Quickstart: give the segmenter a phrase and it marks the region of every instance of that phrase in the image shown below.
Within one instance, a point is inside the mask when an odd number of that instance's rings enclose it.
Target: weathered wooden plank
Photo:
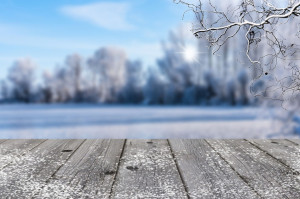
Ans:
[[[300,146],[300,139],[288,139],[291,141],[295,143],[299,146]]]
[[[72,151],[76,150],[84,140],[47,140],[38,146],[22,157],[23,158],[19,161],[9,165],[3,169],[0,174],[0,198],[29,198],[41,189],[45,184],[45,183],[70,156],[74,152]]]
[[[13,162],[17,163],[20,161],[22,161],[22,156],[32,149],[39,145],[40,144],[46,140],[7,140],[0,145],[0,170],[4,167]]]
[[[190,198],[222,198],[226,199],[239,198],[260,198],[237,174],[209,145],[205,140],[170,140],[170,145],[178,163],[179,169],[187,188]]]
[[[286,140],[272,139],[274,140],[264,139],[265,140],[259,139],[250,139],[252,140],[247,140],[250,142],[273,157],[296,171],[300,173],[300,151],[298,147],[297,149],[297,146],[291,142]]]
[[[6,139],[0,139],[0,144],[8,140]]]
[[[175,163],[170,150],[167,140],[128,140],[125,147],[114,186],[111,198],[153,198],[187,198],[187,194],[185,190]]]
[[[68,162],[61,167],[52,178],[38,195],[38,198],[45,198],[49,197],[54,198],[108,198],[110,194],[113,182],[116,174],[117,168],[125,140],[86,140],[72,156],[68,161]]]
[[[207,140],[210,144],[231,166],[258,194],[265,198],[300,198],[300,185],[299,180],[293,173],[290,169],[262,151],[257,148],[247,141],[243,140]]]

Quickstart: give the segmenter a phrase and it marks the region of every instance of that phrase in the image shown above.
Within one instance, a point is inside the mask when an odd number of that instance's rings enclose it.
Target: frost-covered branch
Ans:
[[[196,21],[193,25],[192,32],[198,38],[203,38],[207,40],[215,54],[227,42],[241,34],[245,39],[245,53],[250,62],[255,68],[259,68],[260,74],[253,79],[257,80],[267,75],[274,80],[284,94],[288,93],[292,90],[295,93],[300,91],[299,64],[299,59],[300,45],[299,41],[300,35],[300,25],[299,21],[300,11],[300,0],[275,1],[271,0],[251,0],[231,1],[205,0],[174,0],[175,3],[186,5],[195,15]],[[282,66],[275,73],[277,66]],[[257,53],[258,49],[264,49],[259,53]]]
[[[239,22],[231,23],[225,26],[214,27],[206,29],[199,29],[194,30],[194,34],[196,35],[199,33],[203,32],[207,32],[211,31],[218,30],[228,29],[234,26],[244,26],[248,25],[251,27],[260,27],[266,24],[269,24],[271,19],[282,18],[287,18],[293,15],[299,16],[300,12],[299,10],[296,10],[300,7],[300,3],[298,3],[295,5],[290,10],[287,8],[286,7],[285,11],[289,11],[285,14],[277,14],[271,15],[266,18],[262,21],[258,23],[245,20],[243,22]],[[228,22],[230,22],[229,19]],[[223,12],[222,14],[224,14]]]

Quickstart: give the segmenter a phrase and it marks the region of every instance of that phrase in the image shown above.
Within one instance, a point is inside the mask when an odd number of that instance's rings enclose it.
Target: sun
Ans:
[[[193,46],[186,46],[188,47],[184,47],[183,50],[183,56],[186,61],[191,62],[196,61],[196,60],[198,53],[197,49]]]

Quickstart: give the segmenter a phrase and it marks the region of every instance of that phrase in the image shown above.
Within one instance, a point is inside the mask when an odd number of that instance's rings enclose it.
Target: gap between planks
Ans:
[[[65,161],[65,162],[60,165],[57,169],[58,170],[54,171],[52,175],[46,180],[46,184],[49,183],[49,182],[55,175],[60,169],[61,168],[63,167],[65,163],[69,161],[70,159],[77,151],[86,141],[88,139],[84,139],[82,142],[71,154]]]
[[[187,186],[184,180],[181,172],[180,171],[179,166],[177,161],[173,150],[171,146],[170,141],[171,140],[167,139],[167,142],[169,146],[173,159],[174,163],[175,161],[176,168],[179,174],[181,182],[182,182],[184,189],[186,193],[187,198],[190,199],[190,197],[188,191]]]
[[[286,167],[290,170],[292,171],[296,171],[295,169],[285,162],[272,153],[269,152],[269,151],[262,148],[256,143],[253,141],[244,139],[244,141],[248,143],[258,150],[270,157],[279,164],[280,164]],[[189,197],[190,199],[188,188],[183,176],[185,174],[181,172],[179,162],[178,164],[176,153],[172,147],[172,146],[169,139],[166,139],[167,143],[169,147],[172,158],[175,163],[176,168],[183,186],[188,199]],[[116,184],[116,180],[120,170],[121,164],[122,159],[127,146],[127,144],[126,146],[127,140],[125,139],[122,147],[121,154],[119,158],[118,163],[116,167],[116,172],[114,176],[113,182],[111,186],[109,194],[109,198],[112,198],[113,194],[113,189]],[[203,139],[218,156],[225,161],[225,162],[236,174],[242,180],[255,192],[260,196],[253,187],[249,184],[247,180],[244,179],[227,160],[226,157],[222,157],[222,155],[205,139]],[[87,140],[83,140],[82,142],[72,153],[65,161],[66,162],[70,159],[85,142]],[[29,150],[22,155],[26,155],[28,152],[33,150],[39,146],[43,143],[47,141],[48,140],[43,140],[43,141]],[[285,141],[290,143],[294,147],[299,147],[298,143],[292,140],[285,140]],[[50,178],[45,182],[47,182],[51,179],[64,164],[63,162],[53,173]],[[1,139],[0,144],[5,143],[7,140],[2,141]]]
[[[225,161],[223,162],[227,162],[226,163],[235,173],[241,180],[245,182],[246,185],[260,197],[263,198],[254,188],[255,187],[251,186],[245,178],[230,164],[227,159],[223,157],[211,144],[205,139],[205,142],[214,150],[216,154],[218,154],[219,157]]]
[[[119,172],[121,160],[122,160],[124,153],[127,141],[127,139],[125,139],[123,145],[120,157],[119,156],[118,166],[117,164],[116,172],[114,176],[113,181],[109,194],[109,199],[111,199],[113,192],[113,188],[115,185],[116,179]]]

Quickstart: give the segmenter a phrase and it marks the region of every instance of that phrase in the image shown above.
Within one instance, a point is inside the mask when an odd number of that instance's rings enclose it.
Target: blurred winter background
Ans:
[[[99,1],[67,0],[39,1],[2,0],[0,10],[0,138],[253,138],[298,137],[300,120],[295,109],[291,111],[283,109],[281,104],[267,99],[272,94],[265,91],[261,97],[255,97],[255,91],[264,90],[268,85],[264,80],[252,81],[257,75],[257,70],[251,66],[244,52],[246,42],[242,34],[229,42],[214,56],[205,40],[195,39],[190,31],[190,23],[193,19],[193,15],[186,14],[185,19],[181,20],[186,7],[174,4],[172,0],[156,1],[147,0]],[[257,49],[258,55],[264,49]]]

